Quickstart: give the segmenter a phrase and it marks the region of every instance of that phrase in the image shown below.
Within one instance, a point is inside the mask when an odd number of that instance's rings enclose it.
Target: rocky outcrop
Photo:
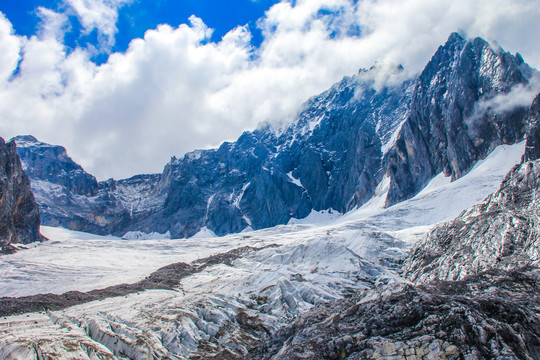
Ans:
[[[32,242],[44,240],[39,231],[40,221],[38,206],[30,189],[30,183],[22,168],[21,163],[16,151],[16,145],[13,141],[6,144],[4,140],[0,137],[0,253],[9,253],[15,251],[15,244],[27,244]]]
[[[38,141],[35,137],[28,135],[23,136],[18,136],[12,139],[17,143],[17,151],[22,160],[23,167],[27,175],[32,179],[38,179],[62,186],[68,191],[74,194],[90,197],[98,194],[98,183],[95,177],[85,171],[81,166],[77,164],[69,157],[65,148],[61,146],[48,144]]]
[[[499,95],[508,93],[514,86],[527,84],[533,70],[526,65],[520,56],[514,56],[479,38],[467,41],[457,33],[453,33],[444,46],[440,47],[417,80],[411,105],[410,113],[398,137],[395,145],[387,156],[387,173],[391,179],[386,205],[391,205],[413,196],[427,184],[432,177],[442,172],[454,179],[459,178],[470,170],[476,161],[485,157],[498,145],[515,143],[523,139],[525,131],[527,107],[519,107],[503,112],[497,113],[489,109],[482,109],[483,103]]]
[[[532,161],[540,158],[540,94],[538,94],[534,100],[531,109],[528,123],[528,127],[526,141],[526,149],[524,155],[523,161]]]
[[[427,359],[540,359],[540,321],[537,314],[540,303],[539,289],[540,280],[538,269],[513,272],[491,271],[470,277],[458,282],[443,282],[420,286],[402,285],[397,288],[363,292],[326,306],[319,306],[282,329],[250,352],[249,359]]]
[[[422,242],[417,245],[403,267],[404,275],[414,281],[451,280],[459,280],[469,275],[495,268],[506,270],[527,266],[540,266],[540,226],[539,222],[540,206],[540,161],[536,157],[540,152],[538,137],[540,113],[539,109],[540,95],[535,100],[530,111],[526,150],[523,158],[524,162],[509,173],[497,192],[490,196],[482,203],[467,210],[454,220],[436,227]]]
[[[540,186],[540,161],[523,163],[507,177],[497,192],[480,204],[466,211],[454,220],[437,227],[416,247],[404,265],[404,275],[414,281],[423,282],[438,280],[459,280],[466,276],[494,268],[509,270],[528,265],[540,266],[540,229],[538,221],[540,210],[540,199],[537,194],[537,190]]]

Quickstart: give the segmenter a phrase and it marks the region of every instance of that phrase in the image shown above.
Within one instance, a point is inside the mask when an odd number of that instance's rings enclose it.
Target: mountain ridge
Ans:
[[[194,151],[179,159],[174,158],[166,165],[162,174],[150,175],[137,183],[144,196],[134,197],[138,190],[130,185],[130,180],[110,180],[99,184],[97,194],[89,197],[74,193],[66,187],[53,191],[40,181],[50,181],[39,174],[32,176],[34,184],[39,182],[37,198],[43,210],[44,223],[103,234],[110,233],[120,235],[130,231],[168,233],[173,237],[190,237],[205,227],[220,235],[242,231],[247,228],[258,229],[287,223],[291,218],[303,218],[313,211],[332,210],[344,213],[367,202],[385,175],[391,180],[385,203],[389,206],[414,196],[438,173],[443,172],[454,179],[460,177],[498,145],[515,143],[521,140],[525,132],[527,107],[518,107],[509,111],[498,112],[488,109],[480,114],[475,112],[481,102],[509,92],[518,85],[527,85],[535,70],[526,65],[520,56],[514,56],[480,39],[467,40],[453,32],[445,45],[439,48],[422,73],[415,79],[406,79],[400,67],[375,66],[344,79],[326,91],[308,100],[294,122],[278,132],[265,126],[242,134],[236,142],[226,142],[216,149]],[[68,208],[77,215],[75,220],[63,215]]]

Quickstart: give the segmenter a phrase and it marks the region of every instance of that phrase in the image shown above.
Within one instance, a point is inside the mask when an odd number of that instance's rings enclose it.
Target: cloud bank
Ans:
[[[65,0],[69,7],[64,14],[41,8],[42,28],[38,35],[27,38],[15,34],[9,20],[0,14],[0,134],[6,138],[21,134],[31,134],[44,141],[65,146],[75,160],[100,179],[126,177],[139,173],[160,172],[169,158],[195,149],[219,145],[222,141],[235,139],[242,131],[253,129],[262,121],[281,122],[291,120],[307,98],[324,90],[344,76],[356,73],[359,68],[368,68],[377,61],[400,63],[412,74],[418,73],[452,31],[460,29],[473,36],[495,39],[509,52],[519,51],[531,66],[540,68],[540,44],[534,36],[540,33],[540,8],[535,0],[448,1],[444,0],[296,0],[294,5],[286,0],[271,7],[258,22],[264,38],[260,48],[252,48],[250,30],[246,25],[233,29],[218,42],[210,41],[211,32],[202,19],[191,17],[189,23],[174,27],[163,25],[146,32],[144,38],[133,40],[125,53],[113,53],[107,62],[99,67],[91,61],[92,49],[68,50],[62,42],[69,11],[75,11],[86,31],[99,31],[104,47],[114,45],[118,12],[127,0]]]

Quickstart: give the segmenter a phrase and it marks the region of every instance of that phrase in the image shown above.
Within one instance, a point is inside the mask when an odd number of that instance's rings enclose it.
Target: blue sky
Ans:
[[[338,81],[378,62],[403,65],[407,76],[417,75],[450,33],[460,29],[472,37],[480,36],[498,42],[506,51],[519,52],[530,65],[540,69],[540,8],[537,0],[284,0],[154,0],[0,0],[0,136],[8,139],[19,134],[30,134],[45,142],[64,145],[73,159],[102,181],[110,177],[123,178],[142,173],[160,172],[172,155],[179,156],[198,148],[214,147],[225,141],[233,141],[244,131],[253,129],[263,122],[279,125],[292,121],[307,99],[325,90]]]
[[[210,41],[219,41],[222,36],[237,26],[248,25],[252,35],[252,43],[255,47],[259,46],[262,40],[262,35],[257,26],[257,21],[271,5],[276,4],[279,0],[219,0],[136,0],[118,7],[118,18],[116,24],[118,31],[115,35],[114,46],[101,52],[98,56],[93,57],[94,62],[101,63],[106,62],[108,53],[126,51],[131,40],[135,38],[142,38],[148,29],[154,29],[160,24],[167,24],[175,26],[188,22],[189,16],[194,15],[203,19],[208,26],[214,30]],[[97,29],[86,35],[78,18],[63,1],[53,0],[1,0],[0,5],[0,12],[4,13],[11,22],[16,33],[20,35],[30,36],[34,35],[39,31],[42,20],[37,9],[43,7],[59,12],[68,12],[69,16],[69,29],[65,35],[65,43],[69,48],[86,47],[90,44],[98,46]]]

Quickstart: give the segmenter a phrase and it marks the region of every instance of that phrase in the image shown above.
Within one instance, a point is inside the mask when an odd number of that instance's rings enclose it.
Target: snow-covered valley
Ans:
[[[0,358],[13,359],[56,358],[96,359],[209,358],[240,358],[257,340],[278,329],[296,316],[319,304],[338,299],[351,292],[404,281],[396,272],[397,267],[411,246],[423,237],[435,224],[452,219],[496,190],[509,170],[519,162],[525,146],[523,142],[515,145],[497,147],[485,160],[479,161],[468,174],[453,182],[441,175],[437,176],[415,197],[385,209],[386,184],[384,178],[373,199],[360,208],[343,215],[313,213],[306,219],[267,229],[211,238],[140,240],[125,240],[115,237],[103,237],[56,228],[42,227],[42,233],[50,240],[23,251],[0,258],[0,297],[18,297],[46,293],[62,294],[68,291],[87,291],[141,280],[157,269],[173,263],[197,264],[197,260],[249,246],[239,257],[207,266],[187,276],[172,290],[150,290],[94,301],[60,310],[9,316],[0,319]]]

